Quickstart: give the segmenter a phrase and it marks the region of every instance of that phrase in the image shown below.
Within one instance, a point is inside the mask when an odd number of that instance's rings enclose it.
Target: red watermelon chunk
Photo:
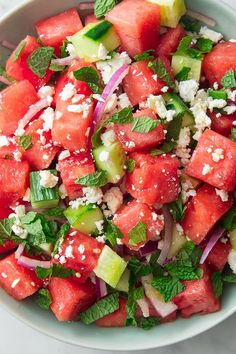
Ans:
[[[160,9],[157,5],[141,0],[127,0],[114,7],[107,15],[106,19],[112,23],[121,41],[121,47],[132,57],[140,53],[149,49],[155,49],[159,40],[160,28]]]
[[[161,36],[160,40],[156,49],[156,55],[159,56],[163,56],[169,58],[167,59],[172,59],[170,54],[175,52],[176,51],[181,40],[185,35],[185,31],[181,24],[177,24],[176,28],[169,28],[166,33]]]
[[[75,8],[71,8],[71,9],[59,14],[42,20],[37,22],[35,26],[39,37],[42,42],[45,46],[49,46],[58,48],[67,37],[72,35],[80,31],[83,27],[79,14]]]
[[[22,300],[34,294],[42,285],[42,281],[37,278],[35,272],[17,264],[17,260],[15,258],[15,254],[11,254],[13,255],[8,256],[0,261],[0,287],[5,290],[8,294],[17,300]]]
[[[81,152],[79,153],[75,153],[71,154],[68,158],[61,160],[59,159],[58,166],[59,164],[59,169],[61,173],[61,177],[64,185],[66,189],[68,195],[70,199],[76,199],[82,195],[82,186],[78,184],[75,184],[75,180],[82,177],[95,172],[95,168],[90,152]]]
[[[89,14],[91,15],[87,15],[85,18],[85,22],[84,20],[85,23],[85,26],[91,23],[95,23],[99,21],[94,14]]]
[[[191,239],[194,243],[199,244],[202,242],[209,232],[221,217],[232,207],[233,203],[232,197],[229,195],[229,201],[223,202],[221,198],[217,195],[214,187],[205,184],[197,190],[196,194],[187,205],[187,207],[184,219],[182,225],[185,235]]]
[[[156,128],[147,133],[132,132],[132,124],[115,124],[114,128],[117,135],[123,147],[126,152],[133,152],[154,147],[160,145],[164,140],[165,136],[163,127],[158,120],[158,124]],[[144,117],[149,117],[155,121],[157,121],[156,115],[151,109],[147,109],[141,111],[134,114],[134,118]]]
[[[206,55],[203,61],[203,71],[208,81],[212,85],[216,82],[221,85],[221,80],[226,73],[231,69],[236,71],[236,63],[235,59],[236,53],[236,43],[230,42],[225,42],[216,45],[210,53]]]
[[[228,256],[232,247],[231,247],[230,243],[227,243],[225,244],[219,241],[213,248],[209,254],[207,258],[206,263],[215,271],[223,271],[224,268],[228,260]]]
[[[12,160],[0,159],[0,201],[1,205],[7,206],[13,204],[25,195],[27,189],[29,185],[29,174],[30,170],[28,162],[24,161],[23,162],[19,162]]]
[[[37,93],[32,85],[29,81],[25,80],[14,84],[10,86],[1,92],[0,109],[0,127],[1,133],[5,135],[9,135],[14,134],[18,126],[20,120],[28,111],[30,106],[35,103],[38,99]]]
[[[159,235],[164,226],[163,218],[161,215],[157,215],[152,208],[147,205],[142,203],[138,203],[137,201],[133,201],[119,209],[119,210],[115,215],[113,222],[119,229],[123,236],[122,240],[124,244],[128,247],[133,250],[137,250],[145,244],[149,240],[155,240],[159,239]],[[135,246],[129,243],[130,239],[128,234],[139,222],[143,222],[147,227],[146,241],[142,242]]]
[[[95,302],[96,298],[96,293],[94,284],[89,280],[86,283],[82,284],[78,282],[77,278],[72,277],[64,279],[56,278],[52,278],[48,286],[51,296],[52,300],[51,309],[59,321],[75,321],[79,319],[79,314],[84,311],[88,308]]]
[[[230,114],[232,115],[227,115],[221,114],[221,115],[218,119],[217,117],[217,113],[213,112],[208,112],[208,116],[210,117],[212,122],[211,125],[211,129],[216,132],[224,136],[229,137],[231,133],[231,131],[234,126],[233,122],[235,122],[236,120],[236,113]]]
[[[16,49],[11,55],[7,61],[6,66],[6,70],[7,74],[16,80],[28,80],[33,84],[36,89],[46,84],[50,79],[53,71],[47,70],[46,75],[42,78],[33,73],[33,71],[29,68],[28,63],[28,59],[31,54],[42,46],[38,42],[34,37],[28,35],[25,39],[21,41]],[[25,44],[23,48],[20,53],[19,57],[15,61],[15,51],[23,44]]]
[[[55,256],[55,262],[58,263],[67,268],[75,270],[78,273],[76,274],[78,281],[82,283],[86,281],[92,271],[93,271],[97,264],[99,257],[104,246],[104,244],[99,243],[96,239],[88,235],[82,233],[78,231],[71,229],[67,235],[63,244],[59,250],[58,255]]]
[[[6,253],[11,251],[15,249],[17,246],[14,242],[7,240],[4,244],[0,244],[0,255],[6,254]]]
[[[207,268],[208,267],[203,267],[204,273],[202,279],[198,280],[184,281],[183,284],[185,286],[185,290],[174,298],[173,301],[178,307],[180,311],[181,316],[187,318],[195,314],[199,314],[203,315],[219,311],[220,309],[220,301],[214,295],[211,282],[211,274]]]
[[[179,164],[177,159],[169,155],[155,157],[143,154],[134,153],[129,156],[136,161],[136,166],[133,172],[127,175],[126,180],[126,190],[130,193],[133,198],[137,199],[141,202],[151,205],[158,203],[168,203],[174,201],[178,198],[179,190],[178,168]]]
[[[217,188],[229,191],[233,190],[236,185],[236,142],[233,141],[209,129],[203,133],[193,154],[189,163],[186,168],[186,173],[193,177],[194,177],[212,185]],[[205,172],[206,166],[207,170]]]

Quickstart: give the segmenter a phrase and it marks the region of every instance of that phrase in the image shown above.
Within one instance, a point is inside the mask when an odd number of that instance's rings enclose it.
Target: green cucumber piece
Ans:
[[[227,101],[228,96],[226,92],[224,90],[220,90],[216,91],[212,89],[211,88],[208,92],[208,95],[214,99],[222,99]]]
[[[64,211],[64,214],[67,219],[73,228],[87,234],[89,234],[93,233],[97,231],[97,227],[95,223],[99,221],[103,220],[103,215],[100,209],[93,204],[88,204],[90,205],[80,206],[76,209],[68,208]]]
[[[40,185],[40,181],[41,179],[40,175],[40,171],[36,171],[38,172],[31,172],[30,175],[30,194],[31,204],[33,208],[53,208],[58,206],[60,198],[59,195],[59,190],[57,185],[53,188],[46,188]],[[57,176],[57,171],[55,170],[50,170],[50,173],[55,174],[53,175]]]
[[[80,31],[71,37],[71,41],[75,49],[76,55],[81,58],[85,59],[85,61],[90,62],[95,62],[100,60],[99,55],[99,48],[102,43],[108,52],[112,51],[119,47],[120,43],[119,37],[118,37],[112,24],[105,20],[97,23],[91,23],[86,26]]]
[[[231,245],[234,250],[236,250],[236,229],[232,231],[229,231],[229,236]]]
[[[39,248],[46,254],[50,256],[53,251],[53,247],[54,248],[52,243],[44,243],[40,245]]]
[[[202,61],[203,60],[194,59],[186,55],[173,55],[172,60],[171,66],[173,70],[175,75],[177,75],[184,67],[188,67],[192,70],[189,73],[189,79],[193,79],[199,82],[201,77]]]
[[[127,266],[127,263],[109,247],[105,245],[99,258],[98,263],[94,271],[95,274],[109,285],[114,288],[116,287],[120,280]]]
[[[169,106],[170,106],[176,111],[177,115],[182,115],[182,127],[186,127],[194,125],[195,121],[193,116],[189,110],[186,104],[181,100],[179,96],[173,93],[170,92],[165,94],[164,93],[163,97],[168,107]]]
[[[115,142],[109,146],[103,146],[103,145],[93,150],[93,154],[97,168],[101,170],[106,171],[109,182],[116,184],[125,174],[125,172],[124,168],[126,160],[126,156],[122,146],[117,140],[116,142]],[[106,161],[103,161],[103,157],[101,160],[101,158],[104,154],[108,153],[108,157]]]
[[[116,290],[128,293],[129,291],[129,284],[130,274],[130,270],[126,269],[125,270],[118,283],[116,287]]]
[[[161,10],[161,25],[165,27],[170,27],[175,28],[178,24],[181,17],[186,13],[186,9],[184,0],[148,0],[148,1],[153,3],[159,5]]]

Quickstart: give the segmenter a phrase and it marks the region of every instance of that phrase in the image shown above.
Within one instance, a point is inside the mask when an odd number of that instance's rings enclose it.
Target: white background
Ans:
[[[0,354],[76,354],[80,353],[87,354],[101,354],[106,352],[89,350],[64,344],[51,339],[32,330],[13,318],[7,313],[4,310],[0,309]],[[144,353],[169,354],[175,354],[179,353],[184,354],[197,354],[201,353],[212,354],[236,354],[236,336],[235,332],[236,324],[236,314],[229,319],[224,322],[213,329],[201,335],[194,338],[178,344],[161,349],[150,351],[146,351]],[[24,1],[22,0],[0,0],[0,15],[14,6]],[[224,1],[236,7],[236,0],[226,0]],[[138,353],[143,354],[144,352],[140,352]]]

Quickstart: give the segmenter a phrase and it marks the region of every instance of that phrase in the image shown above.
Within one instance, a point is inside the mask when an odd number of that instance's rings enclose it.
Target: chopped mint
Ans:
[[[152,269],[151,265],[146,263],[142,263],[138,258],[134,257],[133,257],[129,260],[127,268],[134,274],[135,278],[137,278],[137,280],[143,276],[144,276],[148,275],[152,273]]]
[[[114,113],[106,122],[106,124],[110,123],[119,124],[128,124],[133,122],[133,120],[132,107],[126,107],[124,108],[118,112]]]
[[[17,47],[14,54],[13,59],[14,62],[18,60],[22,51],[26,45],[26,41],[25,43],[24,41],[20,43]]]
[[[220,99],[227,100],[227,94],[224,90],[220,90],[216,91],[212,89],[211,89],[208,91],[208,95],[214,99]]]
[[[226,230],[229,231],[234,231],[232,230],[236,229],[236,207],[232,207],[224,216],[222,220],[223,225]]]
[[[137,308],[137,304],[136,301],[144,298],[144,290],[141,286],[140,288],[133,288],[129,291],[127,304],[126,305],[127,316],[126,321],[126,326],[132,325],[133,326],[137,326],[137,322],[135,318]]]
[[[173,150],[176,145],[176,142],[173,142],[169,141],[171,142],[166,142],[157,149],[158,148],[154,149],[153,148],[150,152],[150,155],[153,156],[158,156],[164,154],[169,153]]]
[[[38,295],[38,300],[37,298],[36,302],[42,309],[48,310],[49,309],[52,302],[52,299],[49,290],[43,288],[39,290]]]
[[[223,281],[227,283],[232,283],[236,284],[236,274],[231,274],[223,276]]]
[[[32,135],[23,135],[18,138],[19,145],[21,146],[24,151],[26,151],[32,148],[33,145],[32,140]]]
[[[212,273],[211,279],[214,293],[217,298],[221,297],[223,290],[223,285],[222,276],[220,272],[216,272]]]
[[[69,42],[68,40],[64,40],[62,43],[61,47],[60,48],[61,54],[61,58],[65,58],[68,57],[67,48],[67,44],[68,46]]]
[[[37,275],[40,279],[45,279],[51,277],[51,276],[64,279],[65,278],[67,278],[72,276],[76,273],[72,270],[67,268],[63,268],[61,265],[57,264],[53,264],[53,266],[48,269],[42,268],[37,266],[35,270]]]
[[[56,207],[58,208],[54,208],[46,210],[43,213],[43,215],[51,217],[62,218],[64,218],[64,213],[65,209],[64,208]]]
[[[156,58],[151,54],[155,53],[155,50],[149,50],[142,52],[142,53],[135,56],[134,58],[136,62],[141,61],[149,60],[153,60]]]
[[[136,165],[135,160],[131,159],[128,159],[126,162],[126,167],[128,172],[131,173],[134,171]]]
[[[186,36],[182,38],[177,49],[176,55],[181,55],[185,54],[186,50],[188,49],[191,44],[193,37],[191,36]]]
[[[193,267],[189,267],[178,263],[177,261],[170,263],[166,266],[166,268],[171,275],[181,280],[196,280],[200,279],[199,276],[196,271]]]
[[[57,234],[57,238],[52,255],[53,256],[55,256],[57,253],[59,248],[62,244],[65,238],[65,237],[69,231],[70,229],[70,225],[66,224],[63,224],[60,228],[60,229]]]
[[[180,22],[186,31],[193,32],[199,32],[201,26],[199,21],[189,16],[183,16]]]
[[[211,52],[213,47],[214,43],[212,40],[204,38],[200,38],[197,40],[197,44],[196,44],[199,50],[203,53],[207,53]]]
[[[60,72],[64,71],[66,67],[62,65],[54,64],[51,63],[49,69],[52,71],[56,72]]]
[[[15,219],[16,218],[8,218],[0,220],[0,245],[5,243],[6,240],[11,238],[12,234],[12,227],[14,223]]]
[[[221,82],[222,86],[226,89],[235,88],[236,86],[236,81],[235,74],[234,70],[230,69],[223,77],[221,80]]]
[[[157,77],[164,81],[169,87],[175,89],[176,87],[174,80],[173,80],[168,71],[164,65],[161,60],[156,60],[149,62],[148,67],[151,68],[155,75],[156,73]]]
[[[143,133],[147,133],[153,130],[157,127],[158,123],[157,120],[154,120],[152,119],[148,116],[141,116],[141,117],[134,119],[132,124],[131,131],[136,132]]]
[[[136,226],[128,233],[129,239],[129,244],[135,246],[137,246],[139,243],[144,242],[146,241],[147,229],[147,225],[141,221],[139,222],[138,222]]]
[[[41,47],[37,49],[29,56],[27,63],[28,61],[28,65],[32,72],[40,78],[44,77],[49,67],[52,57],[53,57],[54,49],[50,47]]]
[[[183,202],[181,194],[180,193],[178,200],[174,202],[168,204],[169,210],[172,215],[175,222],[181,222],[183,219],[185,214],[186,208],[186,207]]]
[[[231,133],[231,139],[234,141],[236,141],[236,128],[232,128]]]
[[[142,317],[138,319],[138,327],[139,327],[145,330],[149,330],[158,325],[161,323],[159,317],[152,317],[144,318],[146,317]]]
[[[184,288],[183,284],[180,282],[178,278],[169,276],[160,276],[156,278],[150,284],[162,295],[165,302],[169,302],[177,295],[182,292],[183,292]]]
[[[97,171],[97,172],[90,174],[75,180],[76,185],[77,184],[81,184],[82,186],[95,187],[100,187],[105,185],[108,183],[107,174],[105,171]]]
[[[182,123],[182,119],[181,115],[179,115],[173,120],[169,123],[167,130],[166,138],[167,142],[174,142],[178,141],[180,132],[181,131]]]
[[[90,67],[84,67],[78,70],[73,73],[75,78],[80,81],[82,81],[88,84],[91,89],[94,93],[101,93],[101,89],[99,86],[99,80],[100,82],[99,76],[97,72],[94,68]]]
[[[175,79],[180,82],[180,81],[184,81],[188,80],[189,76],[190,71],[191,73],[191,68],[189,67],[183,67],[179,73],[177,75],[176,73]]]
[[[97,18],[101,18],[105,16],[107,13],[108,12],[113,9],[118,2],[117,0],[95,0],[95,2],[94,13]]]
[[[108,220],[107,220],[106,224],[106,228],[105,232],[106,240],[107,241],[111,244],[111,246],[115,247],[117,244],[117,238],[121,239],[123,236],[122,234],[117,227],[117,226],[112,223],[112,221]]]

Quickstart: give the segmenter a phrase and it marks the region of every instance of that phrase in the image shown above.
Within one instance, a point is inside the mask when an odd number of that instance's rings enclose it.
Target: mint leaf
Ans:
[[[115,292],[98,301],[88,309],[80,314],[80,319],[84,324],[88,325],[105,316],[112,313],[117,310],[119,309],[119,293]]]
[[[63,58],[68,57],[67,48],[67,46],[70,42],[68,40],[64,40],[62,43],[61,48],[60,46],[61,58]]]
[[[143,276],[145,276],[152,273],[152,269],[151,265],[146,263],[142,263],[138,258],[134,257],[132,257],[129,261],[127,266],[128,268],[133,274],[137,280]]]
[[[189,267],[184,265],[181,265],[177,262],[172,262],[167,265],[166,268],[168,271],[172,276],[173,277],[175,277],[181,280],[197,280],[199,279],[199,275],[197,274],[195,269],[193,267]]]
[[[156,61],[149,62],[148,67],[152,69],[152,70],[157,76],[159,78],[163,81],[171,88],[175,89],[176,87],[174,80],[172,78],[164,65],[161,61],[162,60],[154,60]]]
[[[149,50],[142,52],[142,53],[135,56],[134,55],[134,59],[137,63],[139,61],[152,60],[156,58],[152,55],[151,54],[155,53],[155,50]]]
[[[43,280],[44,279],[49,278],[47,277],[51,277],[52,273],[52,267],[47,269],[45,268],[43,268],[38,266],[35,268],[35,272],[38,278]]]
[[[52,71],[57,72],[61,72],[65,70],[66,66],[56,64],[52,64],[51,62],[49,69]]]
[[[59,247],[63,244],[65,237],[69,231],[70,229],[70,225],[66,224],[63,224],[57,234],[57,241],[56,241],[52,255],[53,257],[57,254]]]
[[[114,225],[111,221],[107,220],[105,234],[106,238],[106,242],[107,240],[114,248],[117,244],[117,238],[123,238],[123,236],[119,229],[118,229],[116,225]]]
[[[182,38],[177,49],[177,50],[175,54],[177,55],[181,55],[185,54],[187,50],[191,44],[193,37],[191,36],[186,36]]]
[[[169,141],[171,142],[166,142],[161,146],[157,149],[153,149],[150,151],[150,155],[153,156],[158,156],[164,154],[169,153],[173,150],[176,145],[176,144],[177,143]]]
[[[174,142],[178,141],[181,128],[182,128],[182,116],[179,115],[168,124],[167,132],[166,137],[167,142]]]
[[[136,225],[131,231],[130,230],[128,234],[129,240],[129,244],[135,246],[137,246],[139,243],[144,242],[146,241],[147,227],[147,225],[141,221],[136,224]]]
[[[17,81],[15,80],[7,74],[5,69],[4,67],[0,67],[0,76],[2,76],[8,80],[9,81],[13,83]]]
[[[212,89],[211,89],[208,91],[208,95],[214,99],[220,99],[227,100],[227,94],[224,90],[220,90],[216,91]]]
[[[172,215],[175,222],[181,222],[183,219],[185,214],[186,208],[186,207],[183,203],[182,197],[180,193],[178,200],[174,202],[168,204],[168,206],[169,210]]]
[[[24,151],[26,151],[32,148],[33,144],[32,143],[32,136],[30,135],[23,135],[18,138],[19,145],[21,146]]]
[[[129,159],[126,161],[126,165],[125,163],[128,172],[131,173],[134,171],[136,165],[135,160],[131,159]]]
[[[43,268],[39,267],[36,267],[35,271],[39,279],[45,279],[53,276],[54,277],[60,278],[62,279],[70,277],[74,275],[75,273],[75,271],[67,268],[63,268],[61,265],[57,264],[53,264],[53,266],[48,269]]]
[[[36,302],[42,309],[48,310],[49,309],[52,302],[51,296],[49,290],[42,288],[44,289],[40,289],[38,293],[38,300],[37,298]]]
[[[176,73],[175,79],[180,82],[180,81],[184,81],[188,80],[189,76],[190,71],[191,73],[191,68],[189,67],[183,67],[180,72],[179,71],[177,75]]]
[[[236,128],[232,128],[231,133],[231,140],[236,141]]]
[[[128,124],[133,122],[133,120],[132,107],[126,107],[124,108],[118,112],[115,113],[105,122],[107,126],[108,123],[121,124]]]
[[[176,257],[179,264],[182,264],[187,266],[194,267],[199,263],[202,253],[201,249],[195,245],[192,241],[189,241],[185,243],[185,244],[179,252]]]
[[[223,77],[221,80],[221,82],[222,86],[226,89],[235,88],[236,86],[236,84],[235,73],[233,69],[230,69]]]
[[[114,8],[118,1],[114,0],[95,0],[94,15],[95,13],[96,18],[100,18],[105,16],[107,13],[108,12]]]
[[[180,22],[186,31],[193,32],[199,32],[201,26],[199,21],[189,16],[185,16],[183,17],[182,17]]]
[[[26,45],[26,41],[25,43],[24,41],[20,43],[17,47],[14,54],[13,59],[14,62],[18,60],[20,55],[22,51]]]
[[[64,218],[64,213],[65,209],[63,208],[61,208],[57,207],[59,208],[54,208],[46,210],[43,213],[43,215],[51,217],[62,218]]]
[[[223,290],[223,285],[222,276],[220,272],[214,272],[211,277],[212,285],[214,294],[217,298],[221,297]]]
[[[15,219],[16,218],[8,218],[0,220],[0,244],[4,244],[6,240],[11,238],[12,232],[12,227],[14,223]]]
[[[136,132],[143,133],[147,133],[153,130],[157,127],[158,123],[157,121],[152,119],[148,116],[141,116],[141,117],[134,119],[132,124],[131,131]]]
[[[138,327],[139,327],[145,330],[149,330],[158,325],[161,323],[159,317],[152,317],[144,318],[146,317],[142,317],[138,319]]]
[[[84,67],[74,72],[73,74],[76,79],[83,82],[87,83],[94,93],[101,93],[101,89],[99,86],[99,80],[100,82],[99,76],[97,72],[94,68],[90,67]]]
[[[197,44],[196,44],[199,50],[203,53],[207,53],[211,52],[213,47],[214,43],[212,40],[203,38],[200,38],[197,40]]]
[[[223,216],[222,221],[224,228],[228,231],[234,231],[232,230],[236,229],[236,207],[234,206]]]
[[[107,174],[105,171],[97,171],[97,172],[90,174],[75,180],[76,185],[77,184],[81,184],[82,186],[95,187],[100,187],[105,185],[108,183]]]
[[[236,274],[228,274],[230,275],[226,275],[223,277],[223,281],[228,283],[232,283],[236,284]]]
[[[41,47],[37,49],[29,56],[29,57],[27,61],[28,65],[32,72],[40,78],[44,77],[49,67],[54,51],[54,49],[50,47]]]
[[[179,279],[174,277],[168,276],[164,276],[156,278],[150,284],[162,295],[165,302],[169,302],[177,295],[182,292],[183,292],[184,288],[183,284],[179,281]]]
[[[27,224],[23,224],[24,229],[28,232],[28,236],[27,239],[29,243],[33,246],[39,246],[44,243],[47,243],[47,239],[43,229],[42,223],[40,219],[36,219],[34,222]]]
[[[38,212],[34,212],[32,211],[30,212],[29,212],[23,216],[21,217],[21,221],[22,225],[27,224],[29,224],[33,222],[33,220],[34,222],[38,214],[36,213]]]
[[[144,293],[144,289],[141,287],[137,288],[133,288],[129,291],[127,304],[126,305],[127,316],[126,321],[126,326],[132,325],[135,326],[137,325],[137,322],[135,318],[136,313],[137,309],[137,305],[136,301],[144,298],[145,294]]]

